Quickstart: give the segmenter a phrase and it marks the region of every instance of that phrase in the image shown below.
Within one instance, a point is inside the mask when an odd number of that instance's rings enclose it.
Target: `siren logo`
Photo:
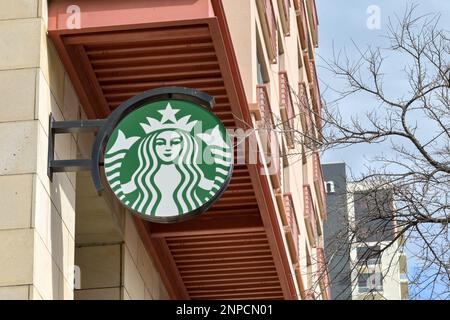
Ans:
[[[112,133],[106,145],[104,164],[106,177],[111,189],[124,205],[145,219],[161,222],[169,222],[178,220],[182,217],[205,211],[224,191],[230,179],[233,165],[233,152],[229,135],[220,120],[205,108],[192,102],[180,100],[164,100],[147,104],[132,112],[122,119]]]

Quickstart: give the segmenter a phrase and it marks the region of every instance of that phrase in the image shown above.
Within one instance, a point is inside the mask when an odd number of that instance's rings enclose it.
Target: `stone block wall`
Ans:
[[[81,285],[85,290],[76,291],[76,298],[83,299],[125,299],[166,298],[167,294],[134,228],[130,214],[122,213],[122,219],[109,221],[109,226],[117,224],[118,234],[109,233],[109,238],[101,238],[107,243],[99,245],[95,239],[95,232],[102,233],[94,228],[87,217],[95,216],[95,208],[82,202],[77,205],[77,193],[82,196],[85,190],[77,187],[77,175],[73,173],[57,173],[51,182],[47,175],[47,161],[49,114],[52,113],[56,120],[77,120],[84,116],[74,89],[55,48],[47,36],[47,0],[0,0],[0,214],[0,299],[74,299],[74,275],[75,255],[81,271]],[[55,145],[56,159],[72,159],[89,154],[92,136],[58,135]],[[93,201],[100,198],[95,196],[86,201]]]

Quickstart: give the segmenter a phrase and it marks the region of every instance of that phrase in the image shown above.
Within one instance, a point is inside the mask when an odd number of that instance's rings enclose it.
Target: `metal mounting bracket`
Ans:
[[[194,102],[210,110],[214,107],[214,97],[195,89],[182,87],[165,87],[146,91],[129,99],[124,102],[109,115],[106,119],[69,121],[55,121],[51,113],[49,118],[48,155],[48,177],[52,182],[53,173],[62,172],[90,171],[96,191],[100,194],[104,189],[100,172],[100,167],[104,165],[102,152],[113,130],[117,125],[121,119],[131,112],[150,102],[168,99],[180,99]],[[92,148],[91,159],[55,160],[55,134],[85,133],[87,132],[96,132],[96,138],[93,144]]]
[[[85,133],[92,132],[96,132],[106,123],[106,119],[87,120],[69,121],[56,121],[50,112],[49,118],[48,151],[48,163],[47,174],[51,182],[53,178],[53,173],[58,172],[67,172],[90,171],[92,166],[92,159],[79,159],[59,160],[55,160],[55,136],[58,134]]]

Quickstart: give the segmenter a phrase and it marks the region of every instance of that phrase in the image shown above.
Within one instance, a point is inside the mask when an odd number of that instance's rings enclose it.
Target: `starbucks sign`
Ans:
[[[175,222],[206,211],[224,192],[230,180],[233,166],[233,157],[231,141],[223,124],[200,100],[181,94],[175,95],[165,94],[153,99],[144,96],[142,101],[136,100],[132,101],[133,108],[122,107],[121,116],[116,116],[114,127],[107,136],[104,151],[104,172],[110,188],[121,203],[130,210],[146,220],[157,222]]]

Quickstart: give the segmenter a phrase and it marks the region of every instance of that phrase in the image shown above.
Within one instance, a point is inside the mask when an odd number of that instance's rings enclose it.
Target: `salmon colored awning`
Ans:
[[[128,0],[53,0],[49,9],[49,34],[59,52],[85,110],[89,118],[105,118],[122,102],[143,91],[163,86],[183,86],[201,90],[215,97],[216,104],[214,112],[228,128],[243,127],[251,121],[248,107],[221,0]],[[292,276],[267,177],[259,174],[259,166],[255,164],[236,165],[230,185],[221,199],[203,216],[189,221],[168,225],[154,224],[135,218],[141,236],[172,298],[197,299],[298,299]],[[79,7],[80,28],[72,29],[76,22],[77,9],[74,5]]]

